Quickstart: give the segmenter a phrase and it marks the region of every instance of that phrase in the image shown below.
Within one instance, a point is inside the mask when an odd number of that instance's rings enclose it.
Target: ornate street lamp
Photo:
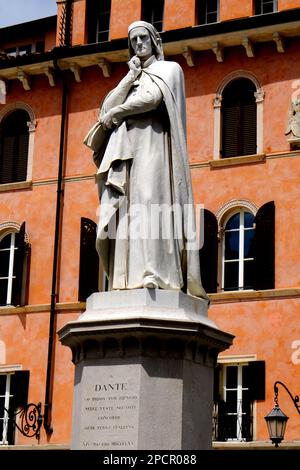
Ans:
[[[280,385],[286,390],[293,402],[298,414],[300,414],[299,396],[297,394],[294,398],[286,385],[279,381],[274,382],[274,398],[275,406],[269,414],[265,418],[267,425],[270,438],[272,442],[277,447],[284,438],[285,431],[288,418],[283,412],[280,408],[278,402],[278,385]]]

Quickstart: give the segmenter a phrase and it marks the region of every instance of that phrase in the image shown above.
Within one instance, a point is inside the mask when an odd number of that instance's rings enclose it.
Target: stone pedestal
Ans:
[[[75,388],[74,393],[72,449],[102,450],[173,449],[211,449],[213,385],[213,369],[219,352],[229,347],[232,342],[232,336],[219,330],[207,316],[207,302],[179,292],[151,289],[132,290],[96,293],[88,298],[86,310],[77,321],[70,322],[59,331],[60,341],[72,349],[75,368]]]

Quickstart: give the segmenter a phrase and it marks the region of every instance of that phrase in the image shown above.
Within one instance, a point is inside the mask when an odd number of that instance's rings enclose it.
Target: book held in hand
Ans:
[[[84,139],[83,143],[88,147],[95,152],[99,152],[108,139],[110,134],[110,130],[105,130],[99,120],[92,127],[89,131]]]

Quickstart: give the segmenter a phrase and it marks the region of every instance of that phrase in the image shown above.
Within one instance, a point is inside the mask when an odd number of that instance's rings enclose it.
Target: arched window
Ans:
[[[29,245],[26,239],[25,232],[25,223],[23,223],[19,231],[12,231],[6,230],[1,236],[0,232],[0,306],[11,305],[17,306],[27,304],[27,271],[29,263]]]
[[[164,0],[143,0],[142,3],[142,20],[146,21],[152,24],[159,32],[163,31],[164,4]]]
[[[28,122],[31,120],[26,110],[18,109],[7,115],[2,121],[0,127],[0,184],[26,181],[27,177],[28,154],[29,140],[29,135]]]
[[[202,283],[207,293],[214,293],[218,291],[232,291],[248,289],[259,290],[274,289],[275,285],[275,206],[274,201],[267,202],[258,209],[254,204],[247,200],[241,200],[227,202],[215,215],[207,209],[204,210],[204,243],[200,251],[200,263]]]
[[[223,251],[223,290],[230,290],[253,289],[254,281],[253,282],[254,262],[254,242],[255,228],[254,224],[255,218],[253,214],[241,208],[239,211],[229,217],[224,226]]]
[[[222,158],[255,154],[257,153],[257,118],[256,99],[255,95],[256,89],[255,84],[250,80],[246,78],[239,78],[229,83],[224,89],[222,99],[222,145],[221,152]]]

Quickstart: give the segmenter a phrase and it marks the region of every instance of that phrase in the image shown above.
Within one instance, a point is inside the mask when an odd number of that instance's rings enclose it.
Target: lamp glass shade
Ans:
[[[267,425],[270,438],[275,445],[277,446],[284,438],[285,431],[288,418],[282,411],[279,406],[275,406],[272,410],[265,418]]]

